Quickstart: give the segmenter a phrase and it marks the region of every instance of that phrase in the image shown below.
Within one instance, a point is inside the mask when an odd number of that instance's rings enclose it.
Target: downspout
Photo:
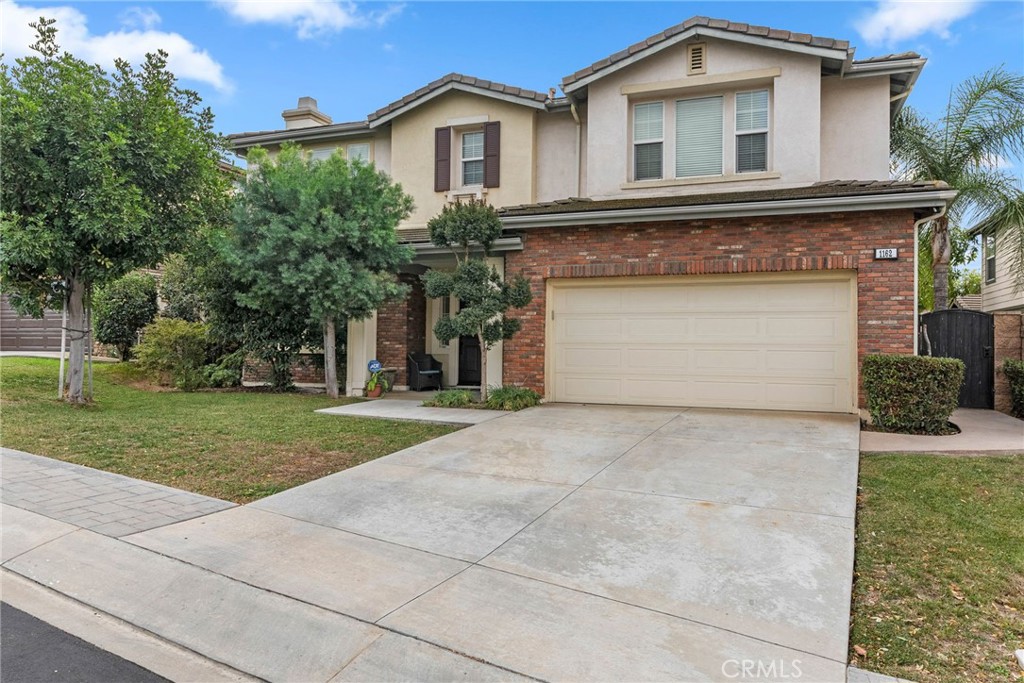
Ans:
[[[575,103],[570,102],[570,110],[576,125],[576,144],[575,148],[576,158],[576,187],[575,196],[580,198],[581,192],[581,184],[582,148],[582,123]]]
[[[915,331],[913,341],[913,349],[914,355],[918,355],[919,351],[919,334],[920,330],[919,311],[919,232],[922,225],[927,222],[943,217],[946,213],[948,207],[944,203],[940,210],[934,214],[915,221],[914,226],[914,306]]]

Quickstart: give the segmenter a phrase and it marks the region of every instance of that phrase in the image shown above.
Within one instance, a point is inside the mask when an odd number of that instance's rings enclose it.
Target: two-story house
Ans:
[[[408,299],[348,325],[348,393],[360,391],[369,358],[401,368],[398,384],[405,384],[405,354],[426,351],[445,362],[445,385],[518,384],[532,387],[552,401],[650,405],[677,405],[855,412],[859,404],[858,361],[865,353],[914,353],[916,341],[916,229],[921,222],[940,212],[955,194],[942,184],[889,181],[889,129],[925,62],[913,53],[857,60],[848,42],[696,16],[562,79],[563,98],[451,73],[356,122],[335,124],[308,97],[284,113],[285,129],[231,136],[236,152],[295,140],[317,157],[341,147],[349,157],[368,159],[397,179],[416,200],[416,211],[399,230],[418,255],[403,278],[414,286]],[[435,321],[459,301],[426,300],[417,278],[428,268],[452,268],[452,257],[428,243],[425,225],[447,202],[478,196],[499,208],[506,232],[487,257],[498,269],[530,277],[534,294],[519,334],[488,352],[488,377],[480,378],[480,349],[471,338],[441,344],[431,333]]]

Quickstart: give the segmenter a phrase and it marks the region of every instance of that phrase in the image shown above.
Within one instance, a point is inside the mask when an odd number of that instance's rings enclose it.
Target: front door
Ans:
[[[461,336],[459,340],[459,361],[458,384],[466,386],[479,386],[481,382],[481,352],[479,340],[476,336]]]

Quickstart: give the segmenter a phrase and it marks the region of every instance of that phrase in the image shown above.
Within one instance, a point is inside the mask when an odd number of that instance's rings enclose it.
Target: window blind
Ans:
[[[723,97],[709,97],[696,99],[680,100],[676,102],[676,177],[712,175],[720,175],[722,171],[723,137]]]

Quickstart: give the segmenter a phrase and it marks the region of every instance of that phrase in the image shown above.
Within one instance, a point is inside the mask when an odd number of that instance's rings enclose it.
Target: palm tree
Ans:
[[[1001,247],[1013,255],[1011,262],[1020,282],[1024,281],[1024,198],[1019,179],[1006,170],[1008,161],[1024,157],[1024,76],[1008,72],[999,67],[965,81],[952,92],[944,115],[936,122],[929,121],[911,108],[904,108],[895,121],[891,134],[891,153],[895,177],[902,180],[942,180],[959,192],[949,206],[945,215],[930,222],[922,235],[923,254],[930,252],[934,287],[934,308],[939,311],[948,307],[948,279],[951,260],[956,264],[964,262],[970,249],[966,230],[968,222],[977,223],[997,235]]]

